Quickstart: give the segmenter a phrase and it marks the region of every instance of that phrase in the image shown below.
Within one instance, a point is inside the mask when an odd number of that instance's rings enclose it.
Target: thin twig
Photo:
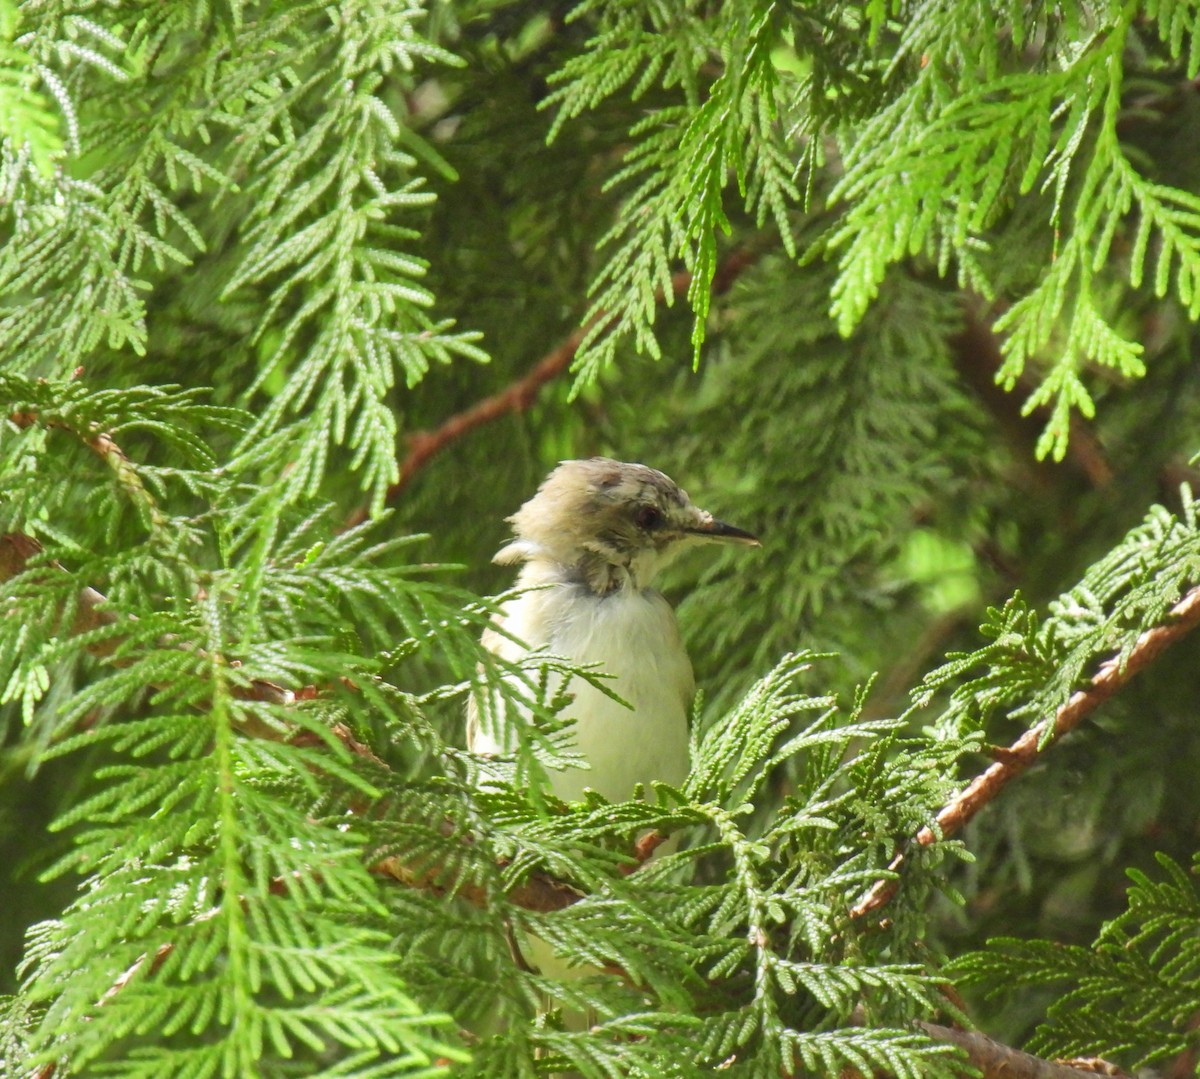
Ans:
[[[1087,686],[1073,694],[1057,711],[1053,719],[1037,724],[1000,754],[1000,759],[978,776],[937,814],[937,830],[926,827],[917,832],[914,841],[917,845],[928,846],[959,831],[1012,780],[1029,768],[1038,758],[1050,724],[1050,737],[1056,740],[1075,728],[1102,703],[1114,695],[1172,644],[1200,625],[1200,586],[1195,586],[1169,612],[1170,621],[1143,632],[1125,659],[1119,653],[1105,661]],[[877,882],[850,912],[853,918],[860,918],[886,905],[899,890],[900,878],[894,876]],[[906,859],[905,851],[900,851],[888,867],[893,874],[898,874]]]
[[[495,421],[510,413],[523,412],[532,406],[543,386],[568,370],[583,340],[597,326],[612,319],[608,312],[600,311],[575,330],[520,377],[501,390],[448,419],[432,431],[416,431],[407,436],[407,453],[400,465],[398,480],[387,490],[386,499],[391,502],[400,495],[419,471],[441,450],[475,429]],[[726,292],[741,273],[756,261],[757,253],[746,249],[735,250],[718,268],[712,282],[711,293],[716,296]],[[692,274],[681,271],[671,277],[671,293],[673,297],[685,296],[692,283]],[[351,527],[364,521],[368,511],[361,507],[348,517],[345,527]],[[666,297],[661,289],[656,297],[661,303]]]
[[[1194,1044],[1178,1054],[1162,1072],[1163,1079],[1194,1079],[1197,1073],[1197,1066],[1200,1056],[1200,1051]],[[1190,1034],[1200,1030],[1200,1011],[1192,1015],[1187,1024],[1186,1028]]]
[[[435,866],[416,871],[395,857],[387,857],[369,867],[372,873],[388,877],[412,888],[431,892],[438,896],[452,895],[482,909],[489,907],[488,891],[480,885],[465,883],[451,889],[441,883],[443,875],[441,867]],[[539,913],[548,913],[564,909],[583,899],[583,894],[567,883],[544,874],[533,874],[506,893],[506,899],[514,905]]]
[[[148,518],[156,528],[165,528],[167,523],[153,495],[147,490],[133,462],[109,434],[99,430],[87,432],[78,430],[63,419],[43,419],[37,412],[17,412],[9,415],[8,419],[15,427],[26,428],[42,424],[49,428],[62,430],[72,435],[101,459],[112,471],[118,482],[134,500],[142,505]]]

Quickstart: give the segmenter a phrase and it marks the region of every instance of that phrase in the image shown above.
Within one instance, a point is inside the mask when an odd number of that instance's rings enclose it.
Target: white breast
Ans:
[[[535,648],[539,646],[582,664],[600,664],[600,669],[614,677],[609,686],[632,707],[626,707],[576,677],[569,688],[575,696],[564,715],[575,720],[576,745],[591,767],[550,773],[554,793],[566,800],[580,800],[584,788],[592,788],[610,800],[628,799],[635,784],[660,780],[679,786],[689,773],[687,715],[694,688],[692,669],[680,638],[673,611],[661,594],[648,590],[621,589],[599,597],[582,585],[564,583],[526,594],[505,607],[503,628]],[[498,752],[503,748],[508,732],[485,733],[475,729],[471,747],[480,752]],[[522,651],[505,638],[490,634],[489,647],[508,658],[517,659]]]

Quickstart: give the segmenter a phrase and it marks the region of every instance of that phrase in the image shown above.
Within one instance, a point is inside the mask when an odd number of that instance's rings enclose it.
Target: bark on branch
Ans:
[[[930,1037],[956,1046],[964,1051],[970,1063],[980,1070],[984,1079],[1095,1079],[1099,1076],[1106,1076],[1112,1079],[1129,1079],[1126,1073],[1112,1065],[1098,1059],[1071,1062],[1049,1061],[999,1043],[979,1032],[958,1030],[923,1021],[918,1021],[914,1024]]]
[[[1040,756],[1039,748],[1050,726],[1051,737],[1056,740],[1074,729],[1102,703],[1114,695],[1174,643],[1200,625],[1200,589],[1199,585],[1190,590],[1169,612],[1169,621],[1143,632],[1123,664],[1118,654],[1105,661],[1087,686],[1073,694],[1052,718],[1037,724],[1001,753],[999,759],[978,776],[937,814],[937,831],[925,827],[912,840],[918,846],[928,846],[959,831],[1010,782],[1030,767]],[[883,907],[895,896],[900,886],[899,875],[876,883],[850,912],[853,918],[861,918]],[[889,870],[898,874],[905,864],[906,852],[900,851],[889,866]]]
[[[545,385],[567,371],[586,335],[612,317],[607,312],[599,312],[575,330],[520,377],[501,390],[451,417],[432,431],[416,431],[407,436],[407,452],[399,467],[399,478],[387,491],[386,499],[391,502],[400,495],[419,471],[440,451],[470,432],[497,420],[510,413],[522,412],[531,407]],[[711,291],[714,296],[725,293],[741,273],[756,261],[756,253],[743,249],[731,253],[714,274]],[[692,274],[680,271],[671,277],[671,296],[685,296],[692,283]],[[366,508],[359,508],[347,519],[346,528],[361,523],[367,515]],[[662,303],[666,295],[661,289],[656,298]]]

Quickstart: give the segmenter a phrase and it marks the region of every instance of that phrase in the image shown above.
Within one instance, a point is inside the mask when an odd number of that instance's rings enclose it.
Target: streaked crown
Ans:
[[[711,514],[693,505],[685,492],[666,475],[645,465],[600,458],[563,461],[544,481],[535,495],[508,519],[517,537],[497,554],[496,561],[506,563],[522,561],[550,563],[580,577],[596,592],[605,593],[621,586],[647,587],[657,571],[690,541],[722,540],[759,545],[754,535],[714,519]]]

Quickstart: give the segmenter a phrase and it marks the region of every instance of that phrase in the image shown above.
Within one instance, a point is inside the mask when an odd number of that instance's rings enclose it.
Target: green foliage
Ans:
[[[1189,487],[1182,490],[1182,516],[1176,516],[1162,507],[1153,507],[1143,524],[1134,529],[1102,559],[1091,566],[1082,580],[1052,604],[1050,617],[1040,619],[1017,594],[1001,609],[991,609],[981,632],[993,642],[973,653],[950,655],[949,662],[929,674],[913,696],[917,706],[926,706],[945,689],[951,689],[948,703],[937,722],[956,734],[984,729],[996,713],[1032,725],[1038,718],[1052,716],[1096,671],[1100,661],[1111,659],[1121,667],[1144,632],[1164,622],[1169,611],[1200,577],[1200,527]]]
[[[691,339],[699,357],[717,258],[716,233],[732,231],[722,195],[731,178],[759,227],[770,216],[789,255],[796,256],[791,218],[797,205],[807,207],[830,139],[844,159],[823,185],[822,199],[837,215],[806,256],[836,255],[839,273],[829,293],[831,315],[843,335],[858,327],[893,265],[917,257],[985,297],[1012,299],[996,326],[1008,333],[1001,379],[1011,390],[1032,363],[1039,383],[1026,397],[1026,410],[1050,407],[1037,455],[1063,459],[1073,409],[1090,418],[1096,405],[1082,375],[1089,366],[1135,379],[1144,373],[1143,347],[1120,322],[1114,269],[1136,290],[1150,280],[1155,296],[1175,295],[1193,320],[1199,312],[1200,203],[1194,193],[1150,177],[1120,136],[1135,108],[1128,103],[1128,84],[1162,78],[1179,63],[1190,79],[1200,59],[1195,42],[1200,9],[1187,2],[1149,10],[1155,35],[1129,42],[1139,17],[1136,4],[1101,3],[1079,11],[958,3],[914,5],[901,23],[885,23],[880,12],[836,4],[823,20],[765,5],[727,4],[707,18],[688,18],[674,6],[635,2],[601,5],[590,51],[564,64],[548,103],[559,106],[556,127],[621,92],[638,102],[655,86],[669,94],[629,131],[633,145],[608,183],[628,185],[606,259],[595,280],[591,325],[576,363],[586,381],[612,362],[623,335],[657,359],[655,289],[670,299],[673,260],[690,272],[688,295],[696,318]],[[1011,243],[1036,245],[1038,263],[1016,277],[1005,247]],[[718,70],[705,85],[693,77],[701,58]],[[1160,95],[1135,107],[1154,109],[1170,95],[1165,84]]]
[[[234,676],[213,656],[225,630],[222,605],[208,602],[208,619],[178,626],[193,633],[191,663],[154,653],[106,681],[159,678],[170,669],[171,689],[157,694],[159,708],[149,718],[60,742],[56,753],[111,740],[122,761],[98,770],[106,787],[57,822],[60,828],[86,821],[71,856],[54,869],[87,874],[82,897],[57,921],[33,928],[27,957],[26,998],[46,1005],[31,1036],[30,1064],[65,1058],[79,1071],[123,1046],[110,1068],[123,1075],[254,1074],[307,1050],[341,1062],[376,1074],[415,1074],[439,1056],[461,1056],[444,1041],[447,1017],[427,1014],[398,984],[388,952],[383,912],[358,854],[361,835],[306,817],[309,799],[298,799],[306,769],[313,768],[368,795],[373,792],[347,767],[349,755],[320,741],[322,752],[236,737],[247,722],[278,723],[283,717],[267,708],[239,705],[232,693],[265,669],[252,654]],[[95,697],[110,700],[124,690],[101,683]],[[120,991],[99,1010],[95,1002],[123,978]]]
[[[79,875],[84,888],[59,917],[31,928],[17,1010],[24,1062],[129,1074],[272,1074],[296,1060],[308,1074],[421,1074],[452,1061],[479,1076],[571,1067],[586,1075],[704,1073],[723,1061],[741,1075],[788,1067],[886,1066],[903,1075],[953,1075],[948,1051],[905,1029],[907,1017],[938,1007],[937,980],[913,951],[918,919],[886,938],[861,935],[846,914],[853,897],[884,871],[897,839],[926,823],[949,792],[962,743],[904,737],[897,722],[843,716],[834,700],[797,691],[808,657],[789,657],[730,714],[699,732],[686,789],[659,788],[653,802],[551,804],[526,777],[565,761],[553,738],[527,736],[512,772],[495,768],[486,788],[475,786],[478,766],[444,736],[438,715],[474,681],[481,696],[519,697],[550,736],[563,698],[548,656],[522,682],[475,643],[491,607],[422,580],[430,569],[399,560],[411,541],[371,542],[372,525],[330,536],[325,517],[298,519],[283,509],[265,531],[253,487],[236,469],[218,470],[192,427],[240,429],[246,417],[179,391],[138,388],[118,393],[12,376],[4,384],[14,408],[4,460],[8,522],[40,536],[45,547],[4,583],[7,625],[0,675],[44,766],[83,754],[93,786],[54,822],[73,842],[43,876]],[[514,966],[507,944],[514,932],[544,940],[566,963],[620,968],[625,974],[566,979]],[[686,832],[693,845],[623,878],[632,839],[647,828]],[[543,915],[518,903],[519,890],[547,874],[583,896],[565,910]],[[767,817],[749,813],[771,773],[787,762],[795,779],[791,796]],[[598,1032],[571,1032],[533,1019],[547,999],[568,1012],[595,1011]],[[416,694],[394,675],[434,656],[453,681]],[[392,859],[435,890],[384,889],[368,868]],[[469,1022],[505,1021],[503,1032],[463,1043],[449,1012]],[[142,507],[140,515],[113,513],[95,550],[94,501]],[[146,466],[114,448],[117,434],[145,457],[187,461],[191,467]],[[913,895],[935,886],[937,857],[911,881]],[[847,1025],[864,996],[873,1000],[869,1027]],[[453,911],[453,894],[486,899],[483,909]],[[446,917],[465,923],[461,934],[445,937]],[[298,699],[283,686],[318,686]]]
[[[937,983],[919,964],[880,961],[881,941],[858,943],[845,912],[848,899],[882,871],[895,838],[920,826],[945,796],[957,743],[896,742],[896,722],[842,720],[833,700],[794,692],[805,657],[786,660],[728,719],[701,734],[687,790],[661,789],[655,804],[545,806],[522,784],[491,793],[474,788],[470,763],[443,741],[425,714],[446,691],[415,697],[389,682],[378,662],[346,651],[326,630],[348,608],[366,638],[396,619],[415,634],[402,652],[433,646],[469,674],[481,619],[437,619],[453,596],[422,587],[408,567],[391,567],[398,544],[366,545],[361,530],[313,546],[309,521],[268,548],[238,541],[244,525],[237,512],[215,518],[233,562],[173,588],[171,606],[58,638],[81,581],[139,577],[141,546],[87,560],[77,546],[52,548],[7,584],[7,602],[25,631],[17,643],[40,659],[36,672],[16,663],[3,673],[36,725],[49,671],[91,650],[111,659],[55,716],[43,761],[86,751],[98,786],[55,824],[75,832],[74,848],[51,871],[85,876],[82,897],[30,936],[22,1001],[38,1010],[25,1049],[32,1064],[65,1058],[77,1069],[103,1059],[121,1075],[245,1073],[315,1051],[333,1074],[419,1074],[436,1058],[466,1059],[443,1028],[449,1018],[417,1000],[498,1013],[522,1025],[476,1045],[476,1074],[497,1075],[497,1061],[575,1067],[585,1074],[658,1074],[685,1051],[697,1075],[732,1056],[748,1075],[798,1059],[825,1069],[865,1061],[913,1075],[953,1074],[941,1049],[887,1022],[933,1004]],[[484,889],[489,903],[456,945],[440,935],[446,899],[380,892],[365,866],[384,856],[435,868],[440,890]],[[410,741],[440,763],[424,780],[353,757],[329,727],[339,717],[365,714],[389,741]],[[503,943],[513,928],[542,937],[570,962],[618,964],[639,988],[613,977],[576,982],[513,971]],[[644,828],[700,828],[703,841],[622,881],[618,868],[633,834]],[[802,759],[805,779],[765,831],[740,821],[771,767]],[[532,875],[547,872],[588,892],[559,915],[533,915],[507,898]],[[528,1025],[538,995],[602,1015],[600,1034],[585,1036]],[[102,415],[104,407],[70,384],[57,397],[36,386],[42,417]],[[302,704],[262,687],[338,681],[355,686]],[[872,1028],[836,1030],[867,991],[884,995]],[[684,884],[684,866],[694,862],[731,867],[725,883]],[[481,962],[487,971],[473,1001],[460,998],[462,970]],[[80,565],[46,587],[46,570],[68,554]],[[404,946],[389,949],[387,925],[403,925]],[[629,925],[642,930],[638,951],[629,951]],[[877,811],[883,789],[897,813]],[[158,423],[176,406],[159,401]],[[882,950],[903,951],[902,936]]]
[[[1148,630],[1169,622],[1168,612],[1200,577],[1200,532],[1189,488],[1184,488],[1180,517],[1158,506],[1075,586],[1052,605],[1049,616],[1040,620],[1017,595],[1000,610],[992,609],[983,631],[993,642],[973,653],[952,655],[949,662],[929,674],[914,696],[917,707],[927,706],[949,689],[949,696],[933,727],[957,734],[984,729],[997,717],[1031,722],[1052,717],[1104,662],[1109,672],[1119,671]],[[1155,855],[1169,879],[1159,883],[1138,868],[1126,870],[1135,885],[1128,890],[1126,911],[1105,925],[1092,948],[1052,941],[999,938],[989,941],[987,949],[958,956],[949,969],[965,987],[983,983],[994,995],[1031,987],[1068,985],[1048,1008],[1047,1019],[1029,1045],[1031,1052],[1050,1057],[1102,1056],[1115,1059],[1129,1057],[1134,1068],[1166,1060],[1197,1047],[1193,1022],[1196,996],[1195,941],[1200,905],[1192,879],[1167,854]],[[1048,723],[1042,745],[1049,741],[1053,730]]]
[[[925,499],[955,499],[972,467],[970,438],[952,451],[963,455],[954,462],[936,437],[945,416],[968,410],[946,354],[945,336],[956,328],[956,311],[945,295],[912,280],[892,283],[855,336],[840,338],[826,313],[826,295],[808,279],[789,273],[786,261],[772,256],[746,274],[730,299],[742,315],[706,371],[702,391],[669,406],[656,442],[697,473],[709,472],[703,489],[724,493],[728,503],[713,509],[761,529],[770,554],[747,571],[744,558],[711,559],[680,606],[682,618],[694,621],[693,639],[704,654],[727,658],[714,668],[725,694],[716,702],[726,706],[745,684],[743,671],[767,664],[797,638],[842,652],[863,634],[857,598],[865,591],[875,593],[866,603],[878,605],[880,586],[868,568],[897,560],[903,541],[920,524],[901,510]],[[718,431],[726,452],[709,471],[711,431]],[[733,462],[755,460],[754,471],[739,476]],[[865,678],[882,658],[863,658],[860,672]],[[749,639],[755,643],[749,657],[734,644]],[[771,611],[761,632],[753,628],[764,610]],[[720,619],[702,618],[703,611],[723,611]],[[772,316],[786,310],[786,321]]]
[[[486,355],[472,344],[477,335],[450,333],[446,321],[433,322],[423,312],[435,299],[419,282],[426,264],[401,249],[419,234],[391,220],[399,213],[427,206],[432,198],[414,173],[418,158],[402,149],[404,128],[376,91],[391,69],[412,70],[417,63],[454,63],[453,55],[419,37],[414,24],[425,13],[415,5],[367,5],[338,9],[326,55],[311,56],[312,38],[307,34],[295,43],[296,55],[278,55],[274,42],[283,28],[268,20],[248,44],[265,61],[258,72],[239,61],[236,74],[254,98],[226,120],[238,136],[231,172],[261,175],[244,186],[254,208],[244,219],[246,250],[223,290],[223,299],[250,285],[270,286],[267,301],[251,343],[263,342],[256,390],[283,364],[288,374],[247,437],[247,448],[275,430],[289,413],[303,413],[299,452],[284,495],[315,494],[323,477],[327,444],[349,442],[377,511],[388,483],[396,479],[394,414],[385,399],[398,369],[410,386],[422,378],[431,362],[445,363],[457,355],[485,361]],[[315,158],[321,164],[303,184],[294,180]],[[303,58],[307,77],[297,82],[290,69]],[[299,358],[290,363],[298,339],[305,340]],[[294,8],[285,15],[288,30],[297,15]],[[313,4],[313,14],[330,10]]]
[[[10,298],[0,320],[4,362],[42,373],[61,373],[127,347],[144,354],[150,331],[144,295],[171,270],[207,261],[222,279],[214,300],[240,300],[256,310],[236,345],[238,361],[259,373],[242,390],[247,400],[269,379],[275,389],[242,443],[249,468],[262,463],[261,449],[287,443],[295,464],[275,495],[288,500],[315,494],[325,474],[330,446],[350,445],[355,468],[378,510],[387,484],[396,478],[394,411],[385,403],[398,371],[411,386],[433,364],[458,356],[486,359],[473,340],[425,313],[434,297],[418,283],[426,263],[403,249],[419,234],[396,219],[430,204],[394,104],[378,95],[386,75],[405,77],[420,65],[454,63],[453,55],[418,35],[419,5],[366,4],[333,10],[318,4],[284,5],[225,20],[179,5],[117,13],[107,28],[70,14],[33,35],[33,59],[64,64],[56,78],[75,113],[82,91],[95,98],[81,114],[78,138],[90,175],[43,177],[17,156],[6,167],[11,237],[0,260],[0,286]],[[98,87],[84,80],[98,69],[104,76]],[[96,43],[83,49],[73,39],[89,37]]]
[[[395,911],[422,945],[405,956],[404,971],[434,999],[506,1020],[504,1033],[480,1041],[470,1075],[524,1074],[534,1049],[546,1071],[569,1067],[585,1075],[703,1075],[722,1062],[730,1074],[759,1075],[802,1064],[819,1072],[867,1064],[914,1076],[955,1074],[952,1055],[903,1028],[904,1019],[938,999],[936,978],[924,969],[907,934],[872,939],[859,933],[847,915],[848,902],[883,871],[895,836],[919,827],[945,795],[947,767],[963,750],[957,742],[901,738],[896,721],[861,721],[857,708],[845,715],[832,697],[811,698],[795,688],[811,657],[788,657],[727,716],[697,734],[692,775],[683,791],[659,786],[653,803],[608,804],[594,794],[586,805],[553,804],[547,817],[520,790],[395,790],[396,805],[433,808],[423,836],[444,848],[428,857],[446,888],[483,888],[489,896],[485,912],[459,910],[452,935],[444,934],[445,904],[432,896],[395,893]],[[498,979],[493,966],[510,962],[506,943],[515,928],[552,946],[560,963],[618,968],[624,973],[562,978],[510,968]],[[539,915],[512,903],[511,892],[537,869],[582,889],[584,897],[561,911]],[[634,835],[648,828],[680,830],[693,837],[688,849],[653,861],[626,878],[617,871]],[[765,827],[750,815],[752,801],[773,769],[791,760],[799,778],[793,793]],[[447,815],[471,798],[481,811],[469,846],[435,828],[443,797]],[[590,1033],[527,1024],[535,1004],[574,1013],[588,1008],[596,1017]],[[379,831],[391,852],[411,831],[404,812],[391,811]],[[862,1029],[844,1026],[861,1000],[872,999],[872,1024]]]
[[[1154,290],[1161,297],[1171,288],[1195,318],[1199,203],[1191,193],[1153,182],[1135,168],[1120,140],[1128,38],[1136,6],[1109,4],[1092,9],[1086,44],[1078,41],[1067,13],[1048,14],[1043,25],[1025,24],[1011,9],[989,12],[987,31],[973,38],[984,51],[963,67],[962,38],[935,19],[916,19],[898,47],[900,56],[922,60],[911,80],[848,147],[845,175],[830,194],[833,201],[848,203],[848,211],[828,240],[831,250],[840,252],[840,276],[833,290],[833,310],[843,332],[853,329],[876,294],[889,264],[920,253],[935,261],[943,275],[953,265],[962,284],[992,297],[998,290],[985,253],[1016,199],[1038,189],[1050,197],[1043,226],[1054,233],[1051,260],[1034,285],[996,323],[1008,333],[1001,376],[1010,390],[1031,360],[1046,357],[1049,365],[1024,407],[1053,406],[1037,452],[1061,460],[1066,450],[1071,409],[1093,416],[1094,404],[1079,375],[1084,363],[1110,367],[1128,378],[1143,374],[1142,347],[1119,330],[1102,277],[1116,236],[1132,210],[1139,219],[1123,269],[1133,287],[1142,285],[1149,250],[1155,251]],[[1198,62],[1190,33],[1200,15],[1192,5],[1180,5],[1169,15],[1159,12],[1167,64],[1189,47],[1188,71]],[[1041,36],[1046,42],[1032,71],[1012,71],[1017,52]],[[1011,18],[1010,53],[999,47]],[[948,18],[975,17],[965,4]]]
[[[57,94],[62,88],[45,69],[39,69],[27,52],[14,42],[19,26],[19,15],[14,0],[5,0],[0,6],[0,138],[5,144],[5,152],[28,156],[35,169],[45,176],[51,171],[53,159],[63,150],[58,117],[44,95],[36,89],[39,78],[44,79],[51,94]]]
[[[633,333],[637,349],[660,359],[661,351],[653,332],[656,292],[670,299],[674,289],[669,264],[680,258],[690,277],[686,295],[695,315],[692,343],[697,362],[704,339],[710,292],[718,261],[717,234],[732,231],[721,199],[731,177],[760,225],[771,216],[790,255],[795,251],[787,209],[800,198],[779,126],[781,76],[773,54],[785,44],[785,23],[770,6],[722,5],[711,18],[683,18],[675,4],[584,4],[574,10],[572,19],[598,14],[598,27],[587,52],[564,66],[545,105],[559,107],[552,134],[564,123],[626,87],[635,101],[655,83],[682,90],[691,105],[656,109],[629,131],[636,145],[606,185],[628,187],[618,219],[600,244],[613,250],[592,286],[591,327],[582,342],[578,364],[584,384],[612,362],[622,334]],[[700,101],[694,74],[698,61],[720,53],[725,68]]]
[[[1052,941],[992,940],[987,951],[963,957],[952,969],[963,984],[984,983],[995,993],[1029,986],[1050,985],[1060,990],[1030,1046],[1032,1052],[1065,1057],[1100,1055],[1112,1060],[1127,1058],[1138,1069],[1197,1049],[1198,1037],[1193,1023],[1200,978],[1196,941],[1200,925],[1200,900],[1193,877],[1199,867],[1194,865],[1190,873],[1161,853],[1158,874],[1131,869],[1126,911],[1106,924],[1091,947],[1061,945]]]
[[[434,647],[463,678],[474,671],[485,611],[458,593],[421,581],[431,567],[404,566],[396,557],[410,541],[371,542],[364,528],[330,537],[323,518],[299,521],[264,545],[246,516],[240,482],[208,472],[206,483],[167,484],[186,472],[148,469],[113,451],[117,483],[91,482],[153,509],[131,529],[111,530],[105,552],[87,550],[86,538],[95,524],[76,496],[88,480],[74,471],[37,477],[59,527],[45,535],[46,549],[5,585],[5,607],[17,632],[6,637],[0,678],[44,746],[40,761],[86,752],[97,786],[54,825],[74,832],[74,847],[46,873],[82,875],[84,892],[60,917],[31,931],[22,1001],[37,1010],[28,1037],[26,1064],[66,1059],[79,1070],[102,1058],[120,1074],[252,1074],[305,1053],[327,1061],[328,1073],[420,1074],[465,1053],[446,1043],[448,1016],[427,1010],[405,992],[388,949],[387,914],[362,858],[366,834],[347,826],[346,805],[380,794],[330,728],[347,710],[345,686],[354,685],[354,708],[383,724],[406,702],[380,690],[381,660],[361,650],[368,640],[389,641],[398,626],[410,629],[409,654]],[[89,443],[97,431],[152,435],[160,448],[211,461],[179,421],[240,421],[230,410],[205,407],[190,394],[145,390],[118,395],[16,379],[9,384],[11,399],[36,412],[39,433],[59,429]],[[54,681],[90,654],[105,661],[65,700]],[[12,441],[4,474],[32,486],[29,438]],[[200,513],[176,518],[159,509],[157,499],[211,499]],[[16,487],[9,508],[23,527],[39,530],[36,516],[20,520],[33,492]],[[281,685],[329,685],[319,700],[300,704]],[[333,634],[348,609],[356,615],[357,643]],[[224,552],[229,560],[201,570],[206,549]],[[108,599],[87,600],[92,582],[109,582]],[[77,620],[89,604],[102,613],[82,631]]]
[[[650,0],[532,6],[508,0],[104,4],[0,2],[0,862],[6,865],[0,1072],[155,1076],[586,1075],[959,1075],[963,1061],[912,1019],[988,1020],[1016,1036],[1046,1018],[1036,988],[1071,983],[1032,1047],[1159,1062],[1194,1047],[1194,887],[1197,676],[1194,647],[1138,676],[962,833],[927,847],[909,842],[986,762],[980,750],[1046,720],[1110,659],[1119,666],[1200,579],[1193,454],[1200,407],[1197,351],[1200,7],[1188,0],[1048,6],[966,0],[818,5]],[[510,515],[557,459],[598,452],[661,466],[712,511],[763,536],[762,552],[681,562],[665,580],[701,683],[688,781],[625,803],[556,801],[544,774],[574,761],[567,680],[607,681],[548,653],[501,663],[478,640],[512,578],[486,567]],[[505,707],[522,728],[513,756],[485,761],[462,750],[465,703]],[[999,1004],[945,999],[946,953],[965,986],[1004,982],[1023,991]],[[900,863],[898,892],[880,916],[849,912]],[[654,829],[678,844],[639,864],[636,843]],[[1134,880],[1124,914],[1111,909],[1115,866]]]

